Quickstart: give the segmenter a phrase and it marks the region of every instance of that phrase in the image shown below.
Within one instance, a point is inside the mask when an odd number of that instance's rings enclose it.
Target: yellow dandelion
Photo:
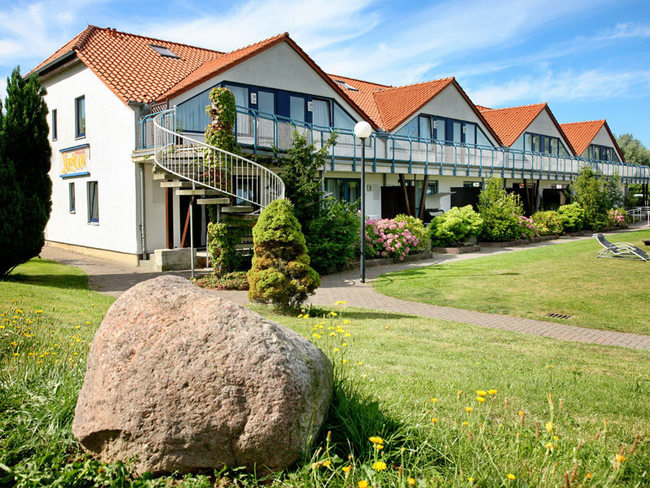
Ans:
[[[320,334],[316,333],[315,333],[311,335],[313,336],[311,337],[314,337],[316,339],[321,339],[322,336]]]
[[[545,428],[549,433],[553,432],[554,428],[554,426],[553,422],[549,422],[551,421],[547,422],[546,421]]]
[[[331,459],[330,461],[329,459],[324,461],[323,460],[322,465],[325,467],[329,467],[331,464]]]
[[[461,393],[462,395],[462,391],[460,388],[458,391],[457,389],[457,393],[456,391],[458,397],[460,397]]]
[[[350,320],[346,319],[344,319],[343,322],[344,325],[346,325],[350,324]]]
[[[430,401],[433,403],[437,403],[438,401],[438,399],[434,397],[435,398],[431,398]]]
[[[341,347],[347,347],[348,343],[347,345],[347,342],[345,342],[341,344]]]
[[[468,480],[469,483],[472,484],[474,483],[475,479],[473,477],[469,477]]]
[[[511,473],[507,473],[506,476],[508,480],[515,480],[516,478],[516,476],[515,475]]]
[[[303,314],[300,314],[296,317],[298,318],[302,318],[303,316]]]
[[[363,364],[363,362],[362,361],[358,361],[357,365],[358,364],[360,366],[364,365]]]
[[[332,311],[330,312],[330,316],[336,317],[338,314],[336,312]]]
[[[593,476],[589,471],[586,475],[587,479],[592,479]]]
[[[386,463],[382,461],[377,461],[372,464],[372,469],[378,472],[385,470],[386,470]]]
[[[343,364],[347,364],[348,362],[348,360],[346,359],[344,359],[342,360]]]
[[[334,348],[333,350],[334,352],[338,352],[341,350],[338,348]]]
[[[36,310],[35,313],[40,315],[41,314],[43,313],[42,310]]]
[[[368,488],[369,486],[369,484],[367,480],[360,480],[358,483],[358,488]]]
[[[408,478],[408,485],[410,486],[414,486],[416,484],[416,480],[413,478]]]
[[[308,319],[310,317],[309,314],[304,314],[303,318],[306,319]]]
[[[350,333],[346,333],[345,332],[344,337],[351,337],[351,334]]]
[[[555,435],[553,435],[553,439],[555,440],[559,440],[559,436]]]
[[[369,436],[369,441],[374,444],[384,444],[384,440],[380,437],[376,436],[371,436],[370,438]]]
[[[373,448],[378,451],[383,449],[384,447],[384,445],[382,444],[373,444]]]
[[[476,394],[479,396],[483,397],[487,395],[487,391],[482,390],[478,390],[477,389]]]
[[[486,401],[486,399],[482,396],[478,396],[477,398],[476,396],[476,400],[480,403],[482,403]]]
[[[432,422],[434,425],[438,423],[438,418],[433,417],[432,420]]]
[[[553,446],[552,442],[547,442],[545,446],[548,451],[552,451],[553,450]]]
[[[91,322],[90,321],[86,321],[85,324],[87,325],[91,325]]]
[[[496,389],[490,389],[489,391],[488,389],[488,394],[492,396],[496,395],[497,391]]]
[[[343,472],[347,474],[348,473],[351,471],[352,467],[350,466],[343,466],[342,469]]]
[[[474,409],[470,406],[466,406],[465,409],[465,410],[467,413],[471,413],[473,410]]]
[[[467,421],[463,421],[462,424],[463,426],[467,426],[468,424],[468,422]]]
[[[335,332],[331,332],[330,331],[329,336],[332,337],[336,336],[336,333]]]
[[[624,455],[620,454],[616,454],[615,459],[616,462],[619,463],[619,464],[624,462],[625,460],[626,462],[626,458]]]
[[[524,415],[524,411],[523,410],[519,410],[518,413],[518,414],[520,417]]]

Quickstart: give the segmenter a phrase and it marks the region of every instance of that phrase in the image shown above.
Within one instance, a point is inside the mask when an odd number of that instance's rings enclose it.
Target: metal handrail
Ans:
[[[415,167],[427,175],[498,176],[506,178],[523,178],[565,181],[573,179],[584,165],[589,165],[609,176],[618,174],[625,183],[650,183],[650,167],[623,162],[592,160],[571,155],[563,156],[505,147],[473,144],[393,134],[386,132],[374,132],[366,141],[367,159],[375,173],[380,165],[389,165],[392,173],[401,172],[397,165],[408,165],[408,172],[412,173]],[[360,143],[351,128],[336,128],[313,124],[237,105],[237,114],[235,131],[239,145],[249,148],[256,155],[260,152],[288,149],[292,143],[292,133],[294,129],[307,136],[309,141],[319,146],[335,131],[338,135],[337,144],[329,148],[330,166],[333,171],[337,162],[350,161],[354,172],[360,159]],[[143,118],[141,132],[146,135],[146,126],[152,120]]]
[[[241,156],[210,145],[192,138],[175,130],[175,109],[158,113],[153,117],[154,157],[155,165],[167,172],[192,183],[202,188],[214,190],[222,194],[234,197],[255,207],[253,211],[258,212],[276,199],[285,198],[285,185],[279,176],[267,168]]]

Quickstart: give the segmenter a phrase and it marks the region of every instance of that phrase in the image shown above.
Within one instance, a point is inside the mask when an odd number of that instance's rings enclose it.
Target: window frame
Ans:
[[[51,116],[51,133],[52,141],[56,141],[58,138],[58,113],[57,109],[52,109]]]
[[[69,210],[70,215],[71,214],[76,214],[76,193],[75,182],[69,182],[68,185]]]
[[[98,190],[98,183],[97,179],[92,181],[88,181],[86,186],[87,188],[87,209],[88,213],[87,218],[89,224],[99,225],[99,213]],[[94,192],[90,190],[94,185]]]
[[[75,115],[75,138],[78,139],[85,138],[87,133],[86,115],[85,104],[85,94],[75,98],[75,107],[74,111]],[[81,121],[80,114],[83,119],[83,133],[81,130]]]

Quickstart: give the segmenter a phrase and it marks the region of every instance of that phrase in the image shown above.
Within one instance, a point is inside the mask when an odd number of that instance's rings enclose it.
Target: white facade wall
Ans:
[[[211,88],[222,81],[228,81],[308,94],[331,98],[335,100],[354,118],[359,121],[364,118],[359,114],[286,42],[282,42],[276,45],[170,100],[168,106],[173,107]]]
[[[524,135],[526,132],[538,134],[555,137],[558,137],[565,148],[568,154],[573,154],[562,133],[560,132],[546,109],[544,109],[538,115],[510,147],[514,149],[524,150]],[[525,149],[530,150],[530,147]]]
[[[593,144],[613,148],[616,152],[618,154],[615,144],[607,130],[604,125],[603,125],[590,143],[590,145]],[[588,157],[589,145],[581,155],[583,157]],[[619,158],[622,156],[618,155]]]
[[[394,130],[393,133],[397,132],[405,125],[420,114],[434,115],[476,123],[481,129],[490,142],[494,145],[499,146],[493,137],[490,132],[455,86],[451,84],[444,89],[417,112],[410,117],[401,125]]]
[[[46,228],[46,239],[50,241],[133,254],[138,252],[139,239],[137,229],[136,168],[131,159],[131,154],[135,146],[135,112],[114,95],[84,64],[78,64],[44,83],[47,90],[45,100],[50,111],[47,121],[51,124],[51,111],[57,109],[58,140],[52,142],[52,167],[50,174],[53,184],[51,217]],[[61,178],[62,158],[60,150],[89,143],[89,176]],[[99,219],[98,224],[88,223],[88,204],[87,185],[89,181],[98,181]],[[85,95],[86,136],[81,138],[75,138],[75,98]],[[68,184],[75,182],[76,212],[70,214]]]

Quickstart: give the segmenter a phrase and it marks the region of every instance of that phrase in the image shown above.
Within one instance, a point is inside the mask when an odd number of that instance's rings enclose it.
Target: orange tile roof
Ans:
[[[490,126],[498,135],[504,145],[511,146],[533,121],[548,105],[544,103],[530,105],[497,109],[489,109],[485,107],[479,106],[479,110]]]
[[[398,87],[375,92],[374,96],[378,109],[381,114],[384,127],[387,131],[392,131],[404,122],[427,103],[453,82],[455,78],[445,78],[443,79]]]
[[[130,101],[148,103],[154,100],[207,61],[222,56],[220,52],[186,45],[117,31],[113,29],[90,26],[33,70],[38,71],[70,51],[74,51],[79,59],[85,64],[125,103]],[[162,56],[151,48],[150,44],[168,48],[180,58]]]
[[[583,154],[605,122],[604,118],[603,120],[590,121],[570,123],[560,124],[566,136],[574,147],[577,155]]]
[[[384,128],[382,117],[375,99],[375,93],[384,89],[393,88],[392,86],[375,83],[337,75],[330,74],[328,75],[333,81],[340,80],[357,89],[358,91],[349,90],[344,88],[349,96],[378,127]]]

